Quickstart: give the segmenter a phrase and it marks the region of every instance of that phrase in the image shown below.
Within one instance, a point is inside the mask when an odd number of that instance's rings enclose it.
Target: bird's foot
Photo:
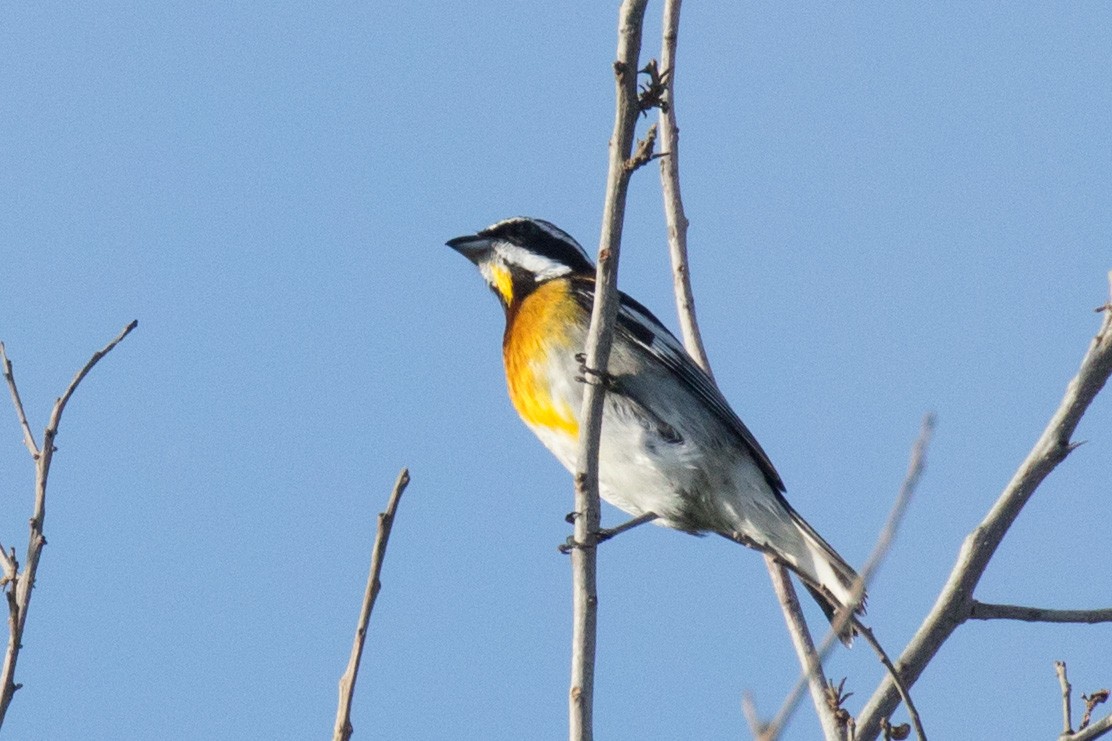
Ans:
[[[601,385],[608,389],[614,388],[615,380],[611,374],[601,370],[588,367],[586,363],[587,358],[585,353],[580,352],[575,354],[575,359],[579,364],[579,374],[575,378],[576,382]]]
[[[646,512],[626,522],[612,528],[600,528],[594,533],[593,546],[607,541],[621,533],[658,518],[654,512]],[[574,536],[569,536],[565,543],[558,546],[559,551],[566,555],[576,548],[584,548],[588,545],[576,541]],[[570,524],[574,524],[580,513],[572,512],[566,515],[565,520]]]

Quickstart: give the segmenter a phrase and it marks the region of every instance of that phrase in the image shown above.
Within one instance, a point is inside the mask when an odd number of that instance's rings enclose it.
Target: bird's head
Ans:
[[[528,217],[514,217],[494,224],[473,235],[462,236],[449,240],[447,244],[473,262],[507,310],[545,281],[575,275],[594,276],[594,265],[584,249],[568,234],[549,222]]]

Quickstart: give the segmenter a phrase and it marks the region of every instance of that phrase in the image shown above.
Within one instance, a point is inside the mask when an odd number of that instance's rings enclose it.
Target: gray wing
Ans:
[[[710,377],[698,366],[671,332],[646,308],[620,291],[620,304],[615,331],[618,336],[643,350],[657,360],[712,411],[734,433],[752,456],[770,486],[778,493],[786,490],[781,478],[767,455],[751,432],[732,409]],[[578,302],[590,312],[594,295],[593,280],[574,283],[575,296]],[[641,405],[650,410],[650,400],[634,399]],[[617,390],[621,394],[626,391],[620,385]]]

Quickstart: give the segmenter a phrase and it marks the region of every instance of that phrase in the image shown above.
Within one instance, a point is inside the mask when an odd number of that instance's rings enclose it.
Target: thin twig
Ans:
[[[663,72],[654,76],[654,84],[665,87],[659,96],[661,148],[667,155],[660,158],[663,202],[667,226],[677,312],[685,349],[713,381],[714,377],[699,329],[691,284],[686,235],[689,222],[684,212],[679,173],[679,133],[675,101],[676,57],[682,0],[666,0],[663,11],[661,65]],[[801,664],[808,675],[813,701],[827,738],[837,738],[837,725],[832,712],[825,702],[825,681],[821,673],[821,663],[814,651],[814,645],[802,614],[794,587],[783,566],[770,556],[765,556],[766,564],[785,619],[787,628]]]
[[[350,719],[353,696],[370,617],[378,594],[381,588],[380,576],[384,557],[399,501],[410,481],[408,468],[403,468],[397,477],[385,511],[379,514],[369,573],[348,665],[339,682],[339,701],[333,735],[334,741],[349,741],[353,730]]]
[[[1072,687],[1067,678],[1066,664],[1062,661],[1055,661],[1055,670],[1061,687],[1063,719],[1063,730],[1059,737],[1059,741],[1087,741],[1091,739],[1095,739],[1112,731],[1112,714],[1094,724],[1090,725],[1092,713],[1096,706],[1108,700],[1111,693],[1108,689],[1099,690],[1090,695],[1082,694],[1082,698],[1086,705],[1085,711],[1079,725],[1077,733],[1073,733],[1072,726],[1071,695]]]
[[[89,361],[77,372],[62,396],[56,403],[48,427],[49,434],[56,434],[57,424],[60,420],[63,410],[77,387],[97,363],[114,348],[132,331],[138,326],[138,320],[133,320],[111,341],[104,347],[93,354]]]
[[[827,685],[813,641],[805,621],[799,601],[786,568],[772,556],[764,556],[775,594],[780,605],[795,650],[808,685],[827,741],[840,741],[845,737],[836,721],[833,710],[827,702]],[[782,730],[782,725],[774,722],[764,728],[758,741],[770,741],[776,738]]]
[[[1112,622],[1112,608],[1080,610],[1055,609],[985,603],[973,599],[968,619],[983,620],[1003,619],[1030,622],[1094,624]]]
[[[854,605],[858,601],[891,549],[892,544],[916,490],[926,465],[926,453],[932,439],[937,417],[932,413],[927,413],[922,420],[917,438],[913,446],[906,473],[898,494],[870,555],[860,573],[854,592]],[[837,628],[831,631],[831,640],[837,637]],[[848,616],[853,614],[851,610],[846,610]]]
[[[1075,447],[1071,438],[1085,412],[1112,373],[1112,311],[1106,311],[1100,328],[1090,345],[1077,374],[1069,383],[1061,403],[1033,448],[984,519],[964,540],[950,575],[934,606],[896,663],[901,676],[909,686],[913,685],[933,657],[957,627],[970,617],[974,592],[988,564],[1011,526],[1040,484]],[[863,741],[871,741],[880,733],[880,719],[889,716],[898,702],[898,694],[890,678],[886,677],[881,682],[858,719],[858,736]]]
[[[630,158],[626,160],[624,167],[632,173],[634,171],[647,164],[657,156],[654,152],[655,144],[657,136],[657,127],[654,123],[649,128],[643,138],[638,141],[636,149]]]
[[[900,677],[887,654],[875,637],[871,629],[855,619],[855,626],[862,638],[867,641],[877,654],[881,662],[894,682],[907,711],[918,740],[926,741],[926,735],[921,721],[921,717],[906,685]],[[886,718],[885,723],[890,722]]]
[[[759,739],[763,736],[764,726],[761,721],[752,693],[748,690],[744,690],[742,697],[742,711],[749,727],[751,736],[755,739]]]
[[[2,544],[0,544],[0,565],[4,572],[5,584],[13,580],[16,576],[17,568],[14,559],[9,554]]]
[[[1054,662],[1056,672],[1060,685],[1062,702],[1063,724],[1062,735],[1069,735],[1073,733],[1072,722],[1071,697],[1072,688],[1067,678],[1067,671],[1065,662],[1059,660]]]
[[[904,480],[874,546],[851,591],[851,604],[838,615],[818,650],[819,662],[823,662],[835,646],[854,613],[852,608],[858,604],[879,567],[890,551],[892,543],[916,490],[926,464],[926,454],[932,437],[935,424],[935,416],[929,412],[923,418],[917,438],[913,446]],[[804,687],[810,680],[804,671],[784,701],[776,716],[768,725],[769,732],[767,738],[776,739],[797,707]]]
[[[596,287],[585,351],[587,367],[605,375],[619,300],[615,287],[628,184],[632,171],[624,166],[632,150],[636,123],[639,111],[636,78],[646,0],[624,0],[619,11],[617,60],[614,64],[616,95],[615,121],[609,149],[609,165],[597,264]],[[605,388],[602,383],[587,383],[584,394],[575,479],[575,539],[577,547],[572,550],[573,599],[572,654],[569,694],[569,738],[573,741],[590,741],[593,737],[593,705],[595,653],[597,624],[596,542],[600,519],[598,480],[598,455]]]
[[[1082,694],[1081,698],[1085,702],[1086,706],[1081,720],[1079,724],[1079,730],[1084,730],[1090,725],[1092,713],[1096,706],[1102,704],[1107,701],[1112,693],[1109,689],[1105,688],[1090,694]]]
[[[663,23],[661,65],[663,69],[662,82],[665,86],[659,119],[661,149],[668,154],[660,159],[662,193],[667,229],[677,313],[685,347],[694,360],[713,378],[712,372],[699,329],[690,277],[690,269],[687,252],[687,231],[689,223],[684,211],[679,172],[679,128],[677,122],[675,103],[675,73],[679,23],[682,0],[666,0],[663,12]]]
[[[21,686],[14,681],[14,676],[41,553],[46,542],[43,532],[47,484],[53,455],[56,450],[54,443],[65,407],[81,382],[98,362],[127,336],[137,325],[137,321],[133,321],[105,346],[93,354],[89,361],[77,372],[62,396],[56,400],[44,432],[42,448],[36,448],[15,382],[11,364],[0,342],[0,355],[17,415],[24,433],[24,439],[35,461],[36,472],[34,510],[29,525],[30,529],[26,563],[21,573],[16,573],[18,566],[13,552],[5,555],[5,568],[9,570],[10,577],[5,589],[9,606],[9,640],[0,677],[0,725],[1,727],[14,694]]]
[[[1061,741],[1091,741],[1111,732],[1112,732],[1112,715],[1108,715],[1099,721],[1067,737],[1061,737]]]
[[[0,360],[3,366],[3,373],[7,383],[15,410],[23,433],[24,443],[33,458],[38,459],[39,450],[28,422],[15,380],[11,361],[7,357],[4,344],[0,341]]]

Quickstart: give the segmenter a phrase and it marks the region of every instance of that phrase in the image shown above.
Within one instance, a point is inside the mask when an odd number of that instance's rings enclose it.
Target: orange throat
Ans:
[[[503,354],[509,394],[515,408],[527,425],[558,430],[572,436],[578,436],[578,425],[574,410],[566,400],[554,397],[548,369],[555,366],[549,357],[555,353],[575,353],[568,329],[579,320],[579,306],[569,294],[566,280],[554,280],[540,286],[521,301],[510,314],[503,346]]]

